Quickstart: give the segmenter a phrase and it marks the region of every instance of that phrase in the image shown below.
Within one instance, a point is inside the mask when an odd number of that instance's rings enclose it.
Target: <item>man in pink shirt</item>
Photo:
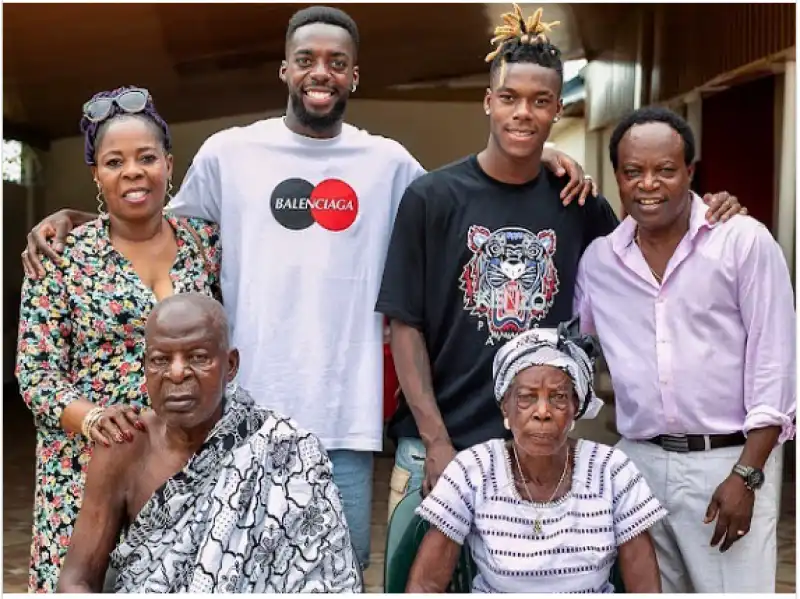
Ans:
[[[581,258],[574,302],[584,330],[598,334],[612,376],[621,448],[640,470],[670,515],[651,531],[656,545],[664,592],[774,592],[777,556],[776,536],[782,473],[782,443],[793,437],[796,406],[795,379],[795,309],[789,273],[781,249],[765,226],[748,216],[738,216],[725,224],[710,224],[705,218],[706,207],[690,189],[695,148],[692,131],[683,119],[664,108],[643,108],[621,122],[612,136],[610,151],[622,202],[629,216],[614,232],[593,242]]]

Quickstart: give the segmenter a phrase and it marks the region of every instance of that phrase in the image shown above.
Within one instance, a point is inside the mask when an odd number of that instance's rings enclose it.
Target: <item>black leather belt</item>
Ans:
[[[742,432],[727,434],[701,435],[661,435],[646,440],[649,442],[658,445],[667,451],[682,453],[701,451],[707,451],[713,449],[728,447],[741,446],[745,444],[746,438]]]

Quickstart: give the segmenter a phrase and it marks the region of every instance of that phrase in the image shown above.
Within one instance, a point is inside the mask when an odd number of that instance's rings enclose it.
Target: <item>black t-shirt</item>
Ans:
[[[447,430],[457,451],[506,434],[493,392],[492,361],[500,344],[532,327],[554,327],[572,317],[575,279],[580,256],[595,238],[609,234],[620,223],[606,199],[590,197],[582,208],[576,201],[564,208],[559,194],[567,182],[543,168],[536,179],[520,186],[494,180],[481,169],[475,154],[416,179],[405,192],[396,218],[376,310],[423,332],[430,358],[434,392]],[[388,432],[393,437],[419,437],[419,432],[403,396]]]

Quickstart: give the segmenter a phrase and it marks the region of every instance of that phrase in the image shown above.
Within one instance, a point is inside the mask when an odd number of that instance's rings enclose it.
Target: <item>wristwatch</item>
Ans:
[[[736,464],[733,468],[733,472],[744,479],[746,487],[751,491],[755,491],[761,488],[765,481],[765,476],[763,470],[756,468],[739,464]]]

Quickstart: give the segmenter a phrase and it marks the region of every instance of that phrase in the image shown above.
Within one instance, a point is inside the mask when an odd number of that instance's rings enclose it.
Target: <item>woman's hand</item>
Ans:
[[[653,542],[649,532],[645,531],[619,547],[619,560],[622,577],[626,593],[662,593],[660,574]]]
[[[134,429],[141,431],[147,430],[140,416],[140,408],[136,407],[115,405],[104,409],[99,419],[90,429],[90,438],[94,441],[110,447],[112,441],[118,443],[131,442],[134,438]]]

